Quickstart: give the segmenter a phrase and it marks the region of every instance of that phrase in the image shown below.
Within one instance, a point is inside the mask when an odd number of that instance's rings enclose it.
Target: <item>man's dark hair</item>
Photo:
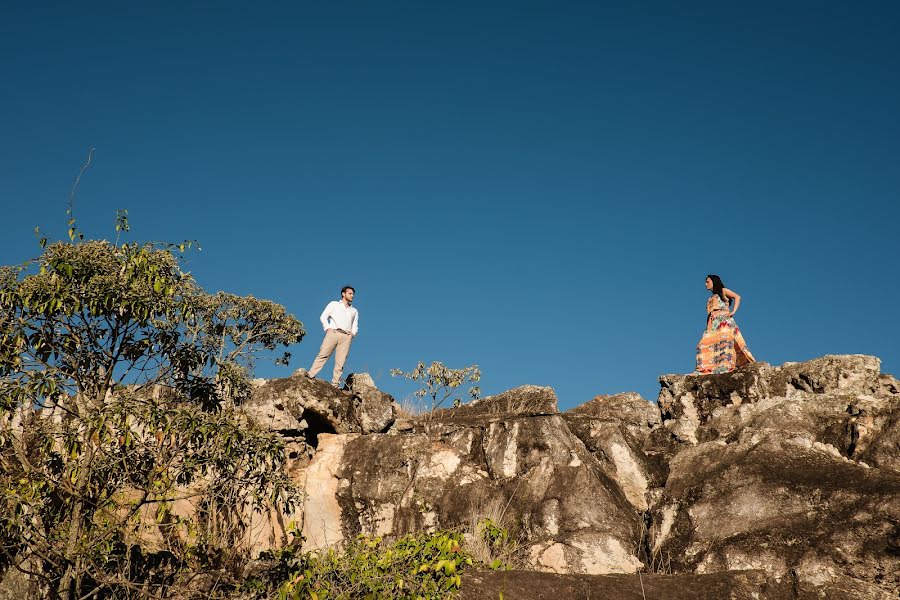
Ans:
[[[355,289],[351,286],[344,286],[341,290],[341,296],[348,290],[352,290],[354,293],[355,295]]]

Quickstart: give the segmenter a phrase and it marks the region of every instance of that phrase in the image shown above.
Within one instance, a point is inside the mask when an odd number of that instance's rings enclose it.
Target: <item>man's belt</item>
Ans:
[[[350,333],[349,332],[339,328],[335,328],[334,330],[340,333],[347,334],[345,335],[350,335]]]

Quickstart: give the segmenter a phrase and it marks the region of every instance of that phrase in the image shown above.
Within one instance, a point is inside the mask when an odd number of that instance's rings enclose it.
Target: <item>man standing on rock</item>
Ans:
[[[325,331],[325,336],[318,354],[306,375],[310,378],[314,378],[334,352],[335,360],[332,382],[335,386],[339,385],[340,380],[353,337],[358,334],[358,310],[352,307],[355,291],[352,286],[344,286],[341,291],[341,301],[330,301],[319,318]]]

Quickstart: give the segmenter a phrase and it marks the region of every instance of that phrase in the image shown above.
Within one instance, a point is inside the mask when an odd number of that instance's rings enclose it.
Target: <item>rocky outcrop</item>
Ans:
[[[448,419],[458,421],[465,417],[475,418],[500,415],[537,416],[557,413],[557,399],[553,388],[530,385],[524,385],[500,394],[473,401],[452,409],[443,409],[435,411],[433,420],[443,420]]]
[[[840,597],[873,597],[900,590],[900,472],[897,468],[896,429],[900,400],[892,381],[879,375],[879,360],[871,356],[833,356],[775,367],[760,363],[731,374],[706,376],[663,376],[659,403],[664,430],[678,440],[669,459],[669,474],[652,514],[651,546],[653,555],[667,558],[678,572],[708,573],[738,569],[761,569],[778,578],[790,580],[796,589],[838,598],[836,589],[862,590],[861,595]]]
[[[641,538],[641,522],[615,483],[598,467],[597,462],[556,411],[555,395],[547,388],[528,386],[491,398],[465,410],[448,411],[410,423],[388,435],[336,436],[327,443],[343,445],[341,455],[315,456],[309,468],[333,472],[331,482],[317,486],[340,505],[339,519],[334,511],[327,527],[336,528],[339,522],[343,537],[364,533],[384,535],[438,527],[473,528],[483,517],[511,525],[522,544],[523,559],[535,569],[559,572],[607,573],[635,571],[642,566],[636,554]]]
[[[306,549],[323,548],[362,533],[395,536],[416,530],[455,526],[471,533],[479,519],[490,518],[506,526],[519,544],[518,563],[533,572],[470,573],[463,588],[463,598],[498,597],[495,592],[518,598],[600,597],[615,598],[669,597],[746,598],[896,598],[900,581],[900,382],[881,373],[878,358],[850,354],[776,366],[758,362],[726,375],[663,375],[657,405],[631,393],[600,396],[572,410],[559,414],[552,388],[525,386],[453,409],[395,419],[396,405],[365,375],[353,375],[346,391],[299,376],[258,385],[248,409],[284,433],[300,432],[311,460],[297,463],[296,478],[307,494],[302,526]]]
[[[367,373],[350,374],[345,389],[339,389],[324,381],[308,378],[302,370],[289,378],[257,381],[250,399],[241,406],[245,414],[256,423],[278,432],[284,439],[288,459],[287,468],[303,495],[303,503],[292,514],[283,514],[273,508],[267,512],[247,515],[248,529],[244,542],[258,552],[282,545],[290,538],[290,533],[296,526],[301,529],[307,547],[316,548],[337,544],[344,539],[340,522],[340,511],[334,499],[336,481],[332,471],[340,461],[344,443],[355,435],[384,431],[393,424],[400,408],[391,396],[377,389],[371,377]]]
[[[318,443],[317,436],[321,433],[369,433],[386,431],[396,418],[399,407],[391,396],[377,389],[371,377],[367,373],[351,374],[347,379],[347,385],[343,390],[321,380],[306,377],[305,372],[298,372],[288,378],[258,381],[253,390],[251,398],[242,406],[246,413],[258,423],[276,431],[292,441],[302,438],[308,446],[315,448]]]

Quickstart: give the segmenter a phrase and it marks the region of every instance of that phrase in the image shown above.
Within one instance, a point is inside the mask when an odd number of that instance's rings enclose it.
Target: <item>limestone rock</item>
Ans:
[[[879,359],[860,355],[833,356],[775,367],[763,364],[751,365],[730,374],[703,376],[668,376],[661,378],[660,409],[665,424],[650,435],[659,438],[666,430],[678,441],[670,448],[669,475],[653,509],[650,551],[655,556],[672,557],[676,571],[706,573],[742,569],[760,569],[780,579],[791,578],[800,597],[875,598],[900,591],[900,471],[897,467],[899,396],[890,378],[879,375]]]
[[[331,520],[315,517],[328,530],[337,530],[333,507],[340,506],[340,533],[344,539],[360,533],[395,535],[437,527],[460,527],[471,529],[483,518],[492,518],[513,528],[533,568],[546,571],[593,573],[634,572],[642,566],[635,553],[640,541],[642,523],[613,480],[606,476],[596,460],[558,414],[517,415],[514,411],[547,411],[556,406],[555,394],[547,388],[530,387],[495,396],[494,401],[474,410],[448,410],[437,419],[412,424],[406,433],[347,437],[341,452],[326,456],[318,452],[311,465],[331,474],[328,485],[306,485],[310,501],[332,507]]]
[[[651,487],[659,487],[664,483],[665,471],[644,453],[644,438],[661,423],[658,408],[635,393],[627,393],[610,396],[598,396],[589,402],[567,412],[563,416],[572,431],[595,457],[600,467],[608,477],[614,481],[635,510],[642,512],[648,509],[647,493]]]
[[[587,402],[568,411],[566,415],[573,415],[584,416],[596,419],[619,422],[628,427],[629,431],[635,435],[644,435],[648,431],[659,425],[661,421],[658,407],[635,392],[626,392],[612,395],[599,395]]]
[[[774,432],[758,439],[730,444],[720,441],[703,443],[681,452],[673,462],[651,534],[653,552],[670,557],[678,571],[704,573],[741,569],[760,569],[779,577],[798,576],[806,586],[825,585],[840,576],[897,589],[900,584],[900,572],[896,569],[900,534],[900,478],[894,472],[868,469],[800,436],[784,439]],[[807,572],[820,573],[808,582],[802,578]]]
[[[601,396],[560,415],[552,388],[525,386],[455,408],[393,422],[397,406],[364,375],[353,375],[344,391],[306,378],[270,381],[254,389],[255,411],[285,432],[315,432],[318,447],[310,463],[294,473],[307,494],[303,528],[307,549],[325,547],[363,532],[390,536],[447,526],[473,532],[476,522],[488,516],[508,528],[519,544],[523,564],[540,573],[470,574],[461,597],[478,598],[483,589],[519,598],[574,597],[584,592],[607,598],[642,598],[641,581],[648,597],[851,599],[896,597],[900,583],[900,382],[881,373],[878,358],[850,354],[776,366],[758,362],[726,375],[663,375],[657,406],[632,393]],[[660,570],[663,564],[668,575],[643,573],[636,582],[635,570]],[[585,579],[587,574],[613,574],[604,579]]]
[[[532,385],[524,385],[493,396],[469,402],[455,408],[443,409],[435,411],[434,420],[441,420],[446,418],[457,419],[463,417],[480,417],[494,415],[533,415],[554,414],[558,412],[556,394],[552,388]]]
[[[345,539],[341,508],[338,503],[337,494],[342,485],[346,485],[339,476],[341,461],[347,444],[357,436],[353,435],[320,434],[319,447],[304,475],[302,485],[304,496],[302,521],[303,550],[306,551],[334,546]]]
[[[24,559],[20,570],[11,565],[4,565],[4,569],[0,570],[0,600],[40,600],[50,596],[48,585],[37,576],[29,575],[26,571],[41,572],[40,562],[34,558]]]
[[[367,373],[355,373],[348,375],[345,390],[350,392],[353,397],[353,417],[358,422],[360,433],[366,433],[383,432],[393,423],[400,409],[398,405],[391,396],[377,389],[371,376]]]
[[[806,414],[808,410],[795,403],[784,403],[789,399],[801,402],[812,401],[818,403],[845,402],[844,410],[851,416],[863,414],[854,405],[861,408],[866,414],[892,412],[891,403],[879,402],[876,397],[883,399],[892,395],[879,374],[880,362],[876,357],[861,355],[827,356],[802,363],[787,363],[780,367],[773,367],[765,363],[754,363],[730,373],[713,375],[667,375],[660,377],[661,389],[658,402],[664,425],[678,442],[693,444],[720,436],[719,427],[729,425],[720,419],[717,423],[706,427],[702,434],[703,438],[698,437],[700,427],[736,406],[761,404],[756,407],[743,408],[740,412],[746,416],[763,414],[779,428],[783,428],[784,423],[777,419],[771,409],[778,405],[786,406],[793,416],[807,421],[807,425],[818,420]]]
[[[261,385],[255,386],[250,400],[244,404],[244,410],[258,422],[290,436],[302,432],[310,446],[315,447],[319,433],[367,433],[386,430],[396,417],[397,406],[392,397],[376,389],[371,377],[366,374],[355,374],[348,377],[350,384],[349,389],[341,390],[321,380],[308,378],[304,373],[297,373],[287,378],[270,380]]]

